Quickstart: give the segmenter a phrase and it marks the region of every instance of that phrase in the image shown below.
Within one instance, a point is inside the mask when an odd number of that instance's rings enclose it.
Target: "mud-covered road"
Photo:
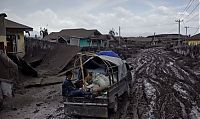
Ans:
[[[196,61],[189,58],[185,58],[177,55],[170,51],[166,51],[162,48],[152,48],[148,49],[137,50],[139,51],[135,56],[133,53],[133,58],[130,58],[126,61],[130,62],[133,68],[132,72],[134,81],[133,93],[129,99],[131,101],[124,101],[127,106],[127,111],[126,109],[121,111],[122,114],[120,118],[123,119],[200,119],[200,80],[198,75],[200,71],[200,63],[198,59]],[[14,98],[6,100],[4,105],[4,109],[0,113],[0,119],[44,119],[63,119],[65,118],[61,93],[61,85],[59,84],[40,87],[36,87],[25,89],[21,89],[17,90]]]
[[[154,119],[152,118],[159,119],[180,119],[178,118],[186,119],[190,118],[195,119],[200,118],[200,81],[192,71],[185,69],[182,64],[176,62],[176,58],[172,56],[169,52],[161,48],[152,48],[150,49],[146,49],[142,50],[133,58],[129,59],[133,67],[134,87],[134,93],[131,100],[131,104],[128,108],[127,118],[135,118],[144,119],[148,118]]]

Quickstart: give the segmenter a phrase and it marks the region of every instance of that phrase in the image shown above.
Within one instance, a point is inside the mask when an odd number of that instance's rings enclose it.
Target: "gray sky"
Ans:
[[[155,31],[156,34],[165,33],[178,33],[178,24],[174,21],[180,18],[184,20],[181,24],[182,32],[180,33],[185,34],[185,26],[190,26],[191,28],[188,29],[189,34],[193,35],[197,29],[193,27],[199,27],[199,6],[197,6],[199,4],[199,0],[194,0],[188,10],[184,10],[189,2],[191,0],[1,0],[0,8],[0,12],[4,12],[8,14],[8,19],[33,27],[35,31],[39,31],[41,27],[46,27],[50,32],[55,31],[59,31],[63,29],[71,28],[75,28],[98,29],[102,33],[108,33],[110,29],[114,28],[117,33],[118,31],[118,27],[121,26],[121,34],[124,36],[143,36],[152,35]],[[196,7],[198,8],[194,9]]]

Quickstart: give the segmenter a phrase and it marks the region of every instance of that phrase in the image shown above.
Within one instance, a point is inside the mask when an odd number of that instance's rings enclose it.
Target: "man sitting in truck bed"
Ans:
[[[72,73],[73,72],[69,71],[67,72],[66,73],[66,79],[64,81],[62,85],[62,95],[65,97],[79,97],[91,95],[91,92],[87,92],[81,89],[75,87],[75,86],[72,82]]]

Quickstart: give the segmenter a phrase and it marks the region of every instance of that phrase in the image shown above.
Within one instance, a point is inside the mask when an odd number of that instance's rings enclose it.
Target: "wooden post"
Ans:
[[[82,58],[82,54],[80,54],[80,66],[82,74],[83,86],[84,91],[86,88],[85,83],[86,85],[84,77],[83,65]]]

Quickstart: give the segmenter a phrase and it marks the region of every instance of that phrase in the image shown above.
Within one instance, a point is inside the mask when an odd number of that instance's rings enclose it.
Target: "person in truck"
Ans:
[[[73,84],[72,79],[72,73],[73,72],[70,71],[66,72],[66,78],[63,83],[62,86],[62,95],[65,97],[81,97],[91,95],[91,92],[84,91],[83,89],[79,88],[78,88]]]

